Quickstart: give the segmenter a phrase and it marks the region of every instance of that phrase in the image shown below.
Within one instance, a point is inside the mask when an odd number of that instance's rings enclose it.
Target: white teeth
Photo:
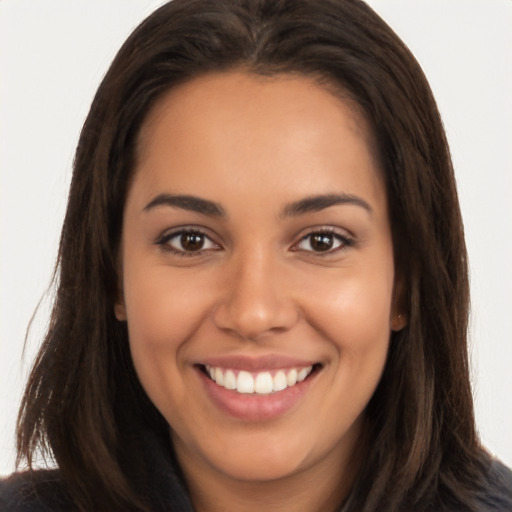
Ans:
[[[311,370],[311,368],[304,368],[300,370],[299,370],[297,374],[297,382],[300,382],[304,380],[307,376]]]
[[[219,385],[223,386],[224,384],[224,376],[222,371],[220,368],[216,368],[215,371],[215,379],[214,379]]]
[[[289,371],[287,375],[287,384],[288,386],[292,386],[296,384],[297,380],[297,370],[295,369],[293,369]]]
[[[240,371],[237,378],[237,384],[236,388],[239,393],[254,393],[254,380],[252,376],[249,372],[244,371]]]
[[[224,386],[226,389],[233,390],[237,388],[237,379],[233,371],[231,370],[227,370],[224,377]]]
[[[273,379],[273,386],[272,390],[275,391],[279,391],[284,390],[288,386],[286,374],[281,370],[279,370],[275,375]]]
[[[268,394],[272,392],[273,386],[273,380],[271,375],[268,371],[263,373],[259,373],[256,378],[254,386],[254,391],[259,394]]]
[[[284,390],[288,387],[291,387],[304,380],[312,371],[312,366],[301,368],[294,368],[287,370],[279,370],[272,376],[271,372],[267,371],[254,373],[240,370],[236,376],[235,371],[230,369],[226,370],[219,367],[206,366],[206,369],[212,380],[216,382],[219,386],[245,394],[268,394]]]

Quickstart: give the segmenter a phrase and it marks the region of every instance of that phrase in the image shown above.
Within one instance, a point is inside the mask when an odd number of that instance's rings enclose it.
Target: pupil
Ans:
[[[329,234],[316,234],[312,236],[311,243],[312,248],[316,251],[326,251],[332,248],[333,244],[333,236]]]
[[[195,251],[199,250],[203,247],[204,243],[204,236],[200,234],[196,233],[183,233],[181,236],[181,241],[182,247],[186,250],[191,251]]]

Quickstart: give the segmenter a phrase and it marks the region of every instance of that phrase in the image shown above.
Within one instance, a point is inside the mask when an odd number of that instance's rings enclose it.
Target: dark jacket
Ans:
[[[138,491],[147,497],[152,511],[194,512],[189,496],[171,455],[170,443],[166,446],[163,440],[149,434],[144,436],[145,456],[141,462],[141,478],[137,480],[140,485]],[[0,512],[66,512],[76,510],[69,498],[59,470],[42,470],[29,473],[17,473],[0,482]],[[496,460],[492,465],[490,479],[493,485],[483,497],[478,512],[512,512],[512,472]],[[100,508],[93,512],[101,512]]]

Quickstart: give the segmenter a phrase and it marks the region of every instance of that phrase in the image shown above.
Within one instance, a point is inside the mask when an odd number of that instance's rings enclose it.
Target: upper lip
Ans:
[[[305,360],[287,356],[274,354],[269,354],[256,357],[242,355],[214,356],[206,358],[198,362],[199,365],[252,371],[258,371],[308,367],[318,363],[318,361]]]

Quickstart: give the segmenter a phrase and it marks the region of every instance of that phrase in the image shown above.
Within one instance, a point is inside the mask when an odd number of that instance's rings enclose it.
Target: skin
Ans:
[[[403,327],[396,303],[393,251],[386,193],[366,121],[347,100],[342,100],[308,78],[293,76],[259,77],[239,71],[201,76],[170,91],[151,111],[140,134],[138,162],[125,206],[121,248],[121,292],[115,315],[127,323],[133,360],[143,388],[171,426],[171,435],[197,511],[277,511],[336,510],[348,491],[358,468],[357,453],[366,406],[378,384],[385,363],[391,330]],[[297,404],[274,418],[258,420],[232,417],[212,402],[196,364],[206,359],[226,355],[289,357],[316,362],[320,366]],[[226,212],[222,217],[167,204],[148,206],[160,194],[185,194],[213,201]],[[286,206],[314,195],[345,194],[359,198],[361,204],[337,204],[292,215],[286,213]],[[192,227],[206,233],[202,250],[186,252],[177,235],[162,237]],[[332,230],[333,250],[315,251],[310,234]]]

